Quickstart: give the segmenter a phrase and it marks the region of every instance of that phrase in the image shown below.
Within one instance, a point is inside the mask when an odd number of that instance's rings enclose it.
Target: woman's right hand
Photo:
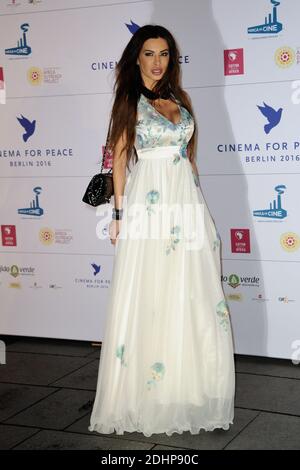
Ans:
[[[109,225],[109,233],[111,242],[114,246],[116,243],[117,237],[120,231],[121,219],[120,220],[112,219]]]

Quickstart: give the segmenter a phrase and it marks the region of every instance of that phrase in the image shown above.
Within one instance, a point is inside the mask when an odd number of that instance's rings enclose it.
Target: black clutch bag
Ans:
[[[94,207],[98,206],[102,204],[109,203],[111,198],[114,193],[113,180],[112,169],[105,173],[102,173],[104,162],[106,155],[108,138],[107,138],[103,157],[102,159],[101,172],[93,176],[87,187],[83,197],[82,201]]]

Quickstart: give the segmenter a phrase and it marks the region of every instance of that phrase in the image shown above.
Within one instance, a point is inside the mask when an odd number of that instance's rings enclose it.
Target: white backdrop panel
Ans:
[[[107,297],[112,271],[111,256],[84,255],[76,256],[66,254],[26,254],[9,254],[1,255],[1,268],[9,268],[15,264],[20,268],[31,268],[32,274],[20,274],[15,277],[8,272],[1,272],[0,290],[6,294],[1,297],[1,306],[0,329],[1,333],[18,335],[89,340],[99,340],[99,332],[103,331],[105,320],[104,312],[107,302]],[[92,265],[96,265],[95,269]]]
[[[283,30],[277,35],[251,35],[246,32],[249,26],[262,24],[273,8],[269,0],[240,1],[236,0],[144,0],[134,2],[115,0],[42,0],[31,4],[24,0],[0,0],[0,65],[4,70],[7,104],[0,107],[0,224],[15,226],[17,246],[0,246],[1,333],[90,340],[102,340],[108,288],[112,272],[114,249],[107,238],[107,225],[99,226],[102,215],[80,201],[91,176],[98,171],[112,102],[112,86],[115,66],[132,33],[127,25],[162,24],[173,32],[180,48],[180,61],[183,85],[191,96],[199,130],[198,164],[203,192],[222,238],[223,282],[232,312],[236,353],[290,358],[300,327],[298,308],[299,248],[291,252],[283,248],[280,239],[283,233],[292,232],[299,237],[299,122],[300,100],[299,87],[300,53],[298,39],[298,21],[300,6],[298,0],[281,1],[277,9],[278,20],[283,24]],[[252,211],[266,208],[277,197],[276,186],[285,185],[281,205],[288,213],[283,219],[257,218]],[[224,49],[242,49],[244,59],[244,73],[232,76],[224,75]],[[230,232],[232,228],[249,229],[251,249],[249,253],[232,253]],[[24,23],[28,23],[27,39],[32,51],[29,56],[17,57],[5,54],[5,49],[16,46]],[[39,200],[44,213],[37,217],[18,214],[18,209],[28,207],[35,196],[33,188],[40,188]],[[288,67],[281,67],[275,57],[276,51],[285,45],[295,57]],[[23,116],[35,124],[35,130],[25,143],[23,139],[24,131],[17,118]],[[266,134],[267,118],[259,107],[265,104],[272,116],[272,129]],[[226,145],[238,145],[238,149],[230,152]],[[106,205],[103,210],[111,211],[111,205]],[[57,156],[66,150],[69,156]],[[6,235],[10,229],[2,227]]]

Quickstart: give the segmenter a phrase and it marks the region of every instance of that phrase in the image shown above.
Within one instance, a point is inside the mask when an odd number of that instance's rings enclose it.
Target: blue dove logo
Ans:
[[[94,268],[94,273],[93,273],[95,277],[100,271],[101,267],[101,265],[97,265],[94,263],[90,265]]]
[[[20,116],[23,118],[17,118],[22,127],[24,128],[25,132],[23,135],[23,138],[24,142],[28,142],[27,141],[33,134],[35,130],[36,122],[36,120],[30,121],[22,115]]]
[[[130,32],[133,34],[141,27],[135,23],[131,20],[131,24],[129,24],[125,23]]]
[[[280,108],[276,111],[275,109],[263,102],[264,104],[264,108],[263,106],[259,106],[257,105],[258,108],[261,112],[267,119],[269,123],[264,125],[264,130],[266,134],[270,134],[269,133],[272,129],[278,125],[281,119],[283,109],[281,108]]]

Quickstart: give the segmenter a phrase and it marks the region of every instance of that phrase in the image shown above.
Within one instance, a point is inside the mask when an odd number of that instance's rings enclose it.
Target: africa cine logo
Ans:
[[[286,188],[287,187],[283,185],[279,185],[274,188],[277,193],[277,202],[274,198],[273,202],[270,202],[270,207],[267,209],[257,210],[253,211],[253,215],[256,217],[261,217],[277,219],[282,219],[286,217],[287,216],[287,212],[286,210],[282,208],[281,201],[281,196]]]
[[[27,207],[18,209],[18,214],[28,215],[39,216],[43,215],[44,211],[42,207],[40,207],[39,200],[39,196],[43,188],[39,187],[35,187],[33,190],[36,196],[35,197],[30,203],[30,207]]]
[[[280,4],[280,2],[275,0],[271,0],[271,5],[272,3],[273,7],[272,13],[270,13],[265,17],[265,21],[264,24],[263,24],[252,26],[248,28],[248,34],[276,34],[282,31],[282,23],[278,22],[277,17],[277,8]]]
[[[17,47],[9,48],[10,49],[5,49],[5,53],[6,55],[10,55],[27,56],[31,54],[31,47],[27,45],[26,31],[27,32],[29,27],[29,23],[25,23],[20,26],[20,27],[23,32],[23,37],[20,38],[17,43]]]

